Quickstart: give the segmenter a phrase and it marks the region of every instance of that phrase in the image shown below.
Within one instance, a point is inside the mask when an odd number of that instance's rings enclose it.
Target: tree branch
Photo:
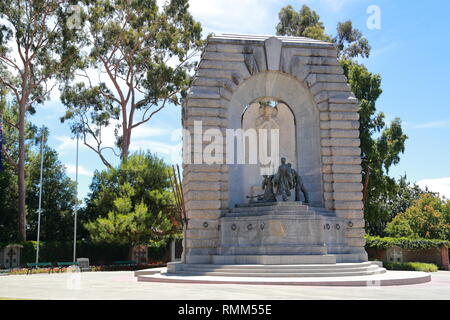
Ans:
[[[167,99],[165,99],[161,107],[160,107],[154,111],[145,119],[144,118],[144,117],[146,113],[150,108],[148,108],[145,112],[143,116],[143,120],[133,125],[131,128],[132,129],[149,121],[153,116],[164,108],[166,103]]]
[[[83,133],[83,139],[84,145],[91,149],[92,150],[96,153],[97,153],[104,165],[109,168],[112,169],[113,167],[106,159],[98,148],[96,149],[88,143],[87,144],[86,135],[87,134]]]
[[[18,129],[19,129],[18,125],[11,122],[6,119],[3,119],[4,122],[10,126],[15,128]]]
[[[21,99],[18,91],[16,87],[11,84],[11,83],[6,81],[2,78],[0,76],[0,80],[2,83],[13,91],[15,96],[16,96],[17,101],[18,103]]]
[[[12,166],[16,174],[18,173],[18,165],[12,158],[7,151],[6,148],[3,148],[2,152],[3,150],[4,157],[8,163]]]
[[[5,62],[5,63],[14,68],[20,73],[18,74],[21,74],[21,70],[20,68],[14,61],[3,55],[0,55],[0,59],[4,60]]]

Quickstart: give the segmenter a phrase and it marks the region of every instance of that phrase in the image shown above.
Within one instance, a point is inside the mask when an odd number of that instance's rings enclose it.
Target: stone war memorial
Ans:
[[[182,261],[168,264],[167,273],[158,276],[181,281],[183,276],[209,276],[249,278],[370,276],[386,274],[386,270],[377,263],[368,262],[368,256],[365,250],[365,230],[359,130],[359,103],[351,91],[337,58],[337,52],[332,44],[308,38],[226,34],[209,38],[197,69],[196,75],[183,108],[184,145],[183,150],[183,189],[188,223],[185,230]],[[409,284],[430,281],[429,275],[424,274],[414,280],[409,279]],[[158,277],[148,277],[139,281],[157,281]]]

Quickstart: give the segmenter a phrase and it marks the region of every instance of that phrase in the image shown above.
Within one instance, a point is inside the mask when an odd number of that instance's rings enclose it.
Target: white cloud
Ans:
[[[93,176],[93,172],[90,171],[79,165],[78,168],[78,174],[84,176],[91,177]],[[66,164],[65,166],[67,170],[67,173],[74,175],[76,174],[76,166],[72,164]]]
[[[314,10],[320,14],[323,10],[324,9],[335,13],[339,12],[346,6],[352,3],[352,2],[356,2],[356,0],[303,0],[299,6],[301,7],[301,5],[305,4],[309,6],[313,10]],[[295,3],[293,4],[294,8],[296,8]]]
[[[435,192],[439,192],[441,196],[444,196],[448,199],[450,199],[450,177],[446,177],[448,178],[427,179],[422,180],[416,183],[422,188],[428,187],[429,190]]]
[[[67,136],[55,136],[55,139],[59,141],[60,143],[57,147],[57,151],[61,152],[63,151],[72,150],[76,149],[76,140],[73,139]]]
[[[299,2],[293,2],[277,0],[190,0],[190,11],[196,20],[200,21],[206,34],[212,32],[217,34],[224,33],[259,34],[275,34],[275,27],[278,22],[278,13],[281,8],[291,3],[297,11],[304,3],[319,13],[325,10],[334,13],[340,12],[344,7],[356,2],[356,0],[306,0]],[[164,0],[159,0],[160,4]]]
[[[101,131],[102,147],[111,147],[115,146],[116,139],[114,133],[115,126],[118,121],[111,121],[111,124],[107,127],[102,127]],[[54,138],[60,142],[56,150],[60,151],[75,150],[76,148],[76,138],[72,138],[68,136],[57,136]],[[87,143],[93,146],[96,147],[96,143],[94,139],[89,135],[87,135]],[[82,136],[80,136],[79,145],[80,149],[84,147],[84,141],[82,140]]]
[[[155,137],[164,135],[168,133],[168,129],[158,127],[154,127],[146,126],[141,125],[133,130],[132,135],[132,139],[137,139]]]
[[[323,6],[328,8],[333,11],[337,12],[341,10],[350,3],[353,2],[355,2],[355,0],[319,0],[323,5]]]
[[[173,158],[176,151],[174,151],[174,147],[168,144],[152,141],[156,137],[168,136],[167,141],[174,141],[173,146],[179,142],[169,138],[172,131],[169,127],[165,128],[150,125],[146,124],[147,125],[142,125],[132,130],[132,139],[130,147],[130,151],[148,150]],[[112,148],[116,151],[113,153],[111,149],[104,149],[102,153],[105,158],[112,163],[118,159],[119,150],[116,146],[115,127],[118,121],[112,121],[108,127],[103,127],[101,131],[102,148]],[[76,147],[76,139],[66,136],[55,136],[55,138],[59,143],[56,148],[61,155],[69,152],[75,153]],[[79,145],[80,153],[86,152],[93,155],[96,155],[91,149],[84,145],[82,138],[80,137]],[[94,138],[89,135],[87,137],[87,143],[96,148],[97,144]]]
[[[141,151],[148,150],[153,153],[155,153],[165,158],[173,163],[181,163],[182,159],[182,143],[176,143],[172,144],[161,142],[149,140],[139,140],[135,142],[130,146],[131,151]]]
[[[272,20],[276,17],[276,13],[271,12],[271,5],[277,2],[276,0],[268,0],[264,1],[258,0],[190,0],[190,10],[195,19],[199,20],[202,24],[206,32],[214,32],[218,33],[225,32],[250,33],[260,33],[257,31],[267,29],[267,24],[273,25]]]
[[[446,119],[448,120],[442,120],[429,122],[421,124],[415,125],[414,128],[421,129],[440,128],[450,128],[450,119]]]
[[[384,54],[393,50],[399,49],[401,46],[401,42],[397,41],[397,42],[385,45],[385,46],[374,48],[371,51],[370,56],[371,58],[376,57],[378,57]]]

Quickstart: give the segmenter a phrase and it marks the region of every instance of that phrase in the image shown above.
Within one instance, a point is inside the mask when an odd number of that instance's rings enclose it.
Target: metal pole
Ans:
[[[180,186],[181,199],[182,203],[183,219],[184,223],[183,224],[183,248],[182,259],[182,263],[186,263],[186,259],[187,237],[187,233],[188,225],[189,221],[186,214],[186,210],[184,197],[184,193],[182,183],[182,178],[180,174],[180,170],[178,165],[177,163],[177,168],[178,178]]]
[[[73,262],[76,262],[76,250],[77,230],[77,221],[78,201],[78,160],[79,140],[79,135],[77,135],[77,139],[76,158],[76,201],[75,205],[74,224],[74,238],[73,257]]]
[[[372,168],[369,166],[367,166],[367,169],[365,183],[364,188],[363,201],[364,205],[366,204],[367,196],[368,196],[369,178],[371,174]]]
[[[43,166],[44,160],[43,153],[44,147],[43,149],[44,139],[44,128],[42,128],[41,144],[40,149],[41,164],[40,169],[40,184],[39,197],[38,218],[37,242],[36,261],[37,264],[39,261],[39,257],[40,237],[40,233],[41,213],[42,209],[41,207],[42,201],[42,197],[43,177]]]

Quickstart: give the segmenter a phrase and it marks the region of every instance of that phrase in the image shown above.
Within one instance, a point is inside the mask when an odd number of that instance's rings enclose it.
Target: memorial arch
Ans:
[[[285,255],[291,259],[295,253],[281,250],[283,243],[288,247],[297,240],[297,248],[311,245],[311,250],[296,249],[299,255],[334,256],[335,262],[363,262],[368,260],[365,250],[361,173],[358,102],[352,93],[337,58],[337,52],[332,44],[306,38],[235,35],[225,35],[210,37],[201,58],[194,81],[183,108],[183,127],[189,132],[193,132],[195,123],[201,121],[203,131],[216,127],[225,137],[227,129],[242,129],[245,118],[244,110],[261,101],[268,100],[277,102],[292,113],[294,129],[294,156],[290,160],[302,178],[311,198],[310,208],[322,218],[313,225],[329,231],[311,235],[308,239],[289,235],[275,240],[282,242],[270,245],[277,257]],[[230,244],[233,240],[251,247],[257,245],[248,240],[252,231],[243,232],[224,230],[228,216],[239,216],[233,213],[237,204],[242,204],[256,182],[253,168],[224,163],[220,164],[186,163],[183,167],[183,185],[189,222],[186,234],[184,253],[184,262],[189,264],[217,262],[227,253],[244,256],[245,250],[237,244]],[[314,251],[320,241],[327,246],[327,250]],[[240,236],[234,240],[228,237],[233,231]],[[268,235],[262,235],[258,241],[265,241]],[[254,249],[250,255],[256,256],[258,250]],[[234,222],[230,228],[240,228]],[[281,149],[280,153],[293,151]],[[261,252],[270,250],[265,247]]]

